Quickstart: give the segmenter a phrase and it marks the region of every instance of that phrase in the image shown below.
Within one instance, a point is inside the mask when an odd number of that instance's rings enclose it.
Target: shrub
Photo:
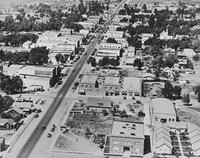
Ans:
[[[199,61],[200,59],[200,58],[199,54],[197,54],[192,57],[194,61]]]

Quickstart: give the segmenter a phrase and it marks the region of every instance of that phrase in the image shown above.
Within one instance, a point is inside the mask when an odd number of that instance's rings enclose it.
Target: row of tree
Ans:
[[[10,63],[17,64],[23,63],[37,65],[42,65],[48,63],[48,58],[49,50],[44,47],[35,47],[37,48],[33,48],[30,52],[16,52],[14,53],[1,50],[0,51],[0,60],[5,61],[9,61]]]
[[[30,33],[21,34],[19,33],[11,33],[13,34],[5,35],[0,35],[0,44],[1,42],[5,43],[6,46],[10,45],[13,46],[19,46],[26,42],[27,41],[32,41],[30,42],[36,43],[37,39],[38,39],[38,35],[37,35]]]
[[[23,83],[22,79],[18,76],[13,76],[5,75],[1,73],[0,76],[0,89],[8,94],[11,94],[18,93],[22,92],[23,87]]]

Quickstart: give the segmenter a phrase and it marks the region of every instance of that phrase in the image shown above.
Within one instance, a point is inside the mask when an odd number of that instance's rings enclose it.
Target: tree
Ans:
[[[97,63],[96,58],[91,58],[90,62],[91,64],[91,66],[96,67]]]
[[[128,22],[128,19],[124,17],[124,18],[121,19],[120,22],[124,23]]]
[[[126,10],[124,9],[120,9],[118,13],[118,15],[126,15]]]
[[[64,63],[65,62],[64,57],[62,54],[57,54],[55,57],[56,61],[59,62]]]
[[[174,93],[176,97],[177,95],[177,98],[180,98],[182,89],[180,86],[175,86],[174,89]]]
[[[171,99],[173,96],[174,89],[172,84],[170,83],[172,82],[166,81],[165,84],[164,88],[162,90],[162,94],[167,98]]]
[[[2,107],[3,111],[8,110],[10,108],[14,101],[12,97],[6,95],[6,96],[3,97],[3,102]]]
[[[108,114],[107,110],[103,110],[102,112],[104,116],[107,116]]]
[[[139,111],[138,114],[139,117],[145,117],[145,113],[141,111]]]
[[[189,93],[185,94],[184,93],[182,100],[185,104],[189,104],[190,100],[190,98]]]
[[[133,65],[134,67],[137,66],[139,71],[140,69],[141,71],[141,69],[143,65],[143,63],[141,59],[140,58],[136,58],[134,61]]]
[[[105,41],[108,43],[119,43],[113,38],[109,38]]]
[[[142,9],[145,13],[147,11],[147,7],[146,4],[143,4]]]
[[[29,59],[30,64],[39,65],[43,65],[44,63],[48,63],[48,55],[49,51],[50,50],[46,49],[46,47],[35,47],[37,48],[33,48],[30,52]]]
[[[120,112],[120,117],[122,118],[127,117],[127,114],[125,110],[121,111]]]
[[[111,58],[109,62],[110,64],[111,65],[114,67],[121,65],[120,64],[119,60],[112,58],[112,60]]]
[[[122,57],[124,52],[124,49],[122,47],[120,50],[120,57]]]
[[[200,59],[200,58],[199,54],[197,54],[192,57],[194,61],[199,61]]]
[[[80,0],[80,2],[78,6],[78,9],[81,15],[86,13],[86,8],[83,3],[83,0]]]
[[[99,84],[97,80],[95,83],[95,88],[99,88]]]
[[[129,38],[128,37],[128,42],[129,46],[131,46],[135,47],[136,50],[140,49],[142,45],[141,38],[140,36],[136,35],[137,36],[133,36]]]

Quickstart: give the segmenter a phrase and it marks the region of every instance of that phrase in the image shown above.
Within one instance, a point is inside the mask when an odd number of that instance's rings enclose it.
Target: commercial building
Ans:
[[[57,64],[56,55],[60,54],[64,56],[66,60],[68,57],[68,60],[70,56],[75,53],[76,46],[75,45],[65,44],[60,44],[55,46],[54,46],[49,53],[49,62],[53,64]]]
[[[162,124],[162,125],[160,124],[154,127],[154,133],[153,138],[154,144],[153,142],[154,152],[155,152],[159,154],[170,154],[172,153],[172,149],[173,147],[171,141],[170,135],[170,131],[169,127],[166,127],[168,126]]]
[[[123,83],[122,86],[122,95],[137,96],[142,96],[142,82],[141,78],[131,77],[124,77]]]
[[[164,98],[154,98],[156,99],[152,99],[151,105],[152,111],[152,117],[153,121],[158,122],[166,123],[169,122],[176,122],[177,116],[177,115],[173,102],[171,100]]]
[[[107,136],[104,151],[104,155],[108,156],[109,157],[136,157],[143,157],[144,145],[144,127],[143,123],[130,122],[126,122],[114,120],[113,123],[111,134]]]
[[[116,59],[119,55],[120,57],[120,50],[118,49],[98,49],[96,55],[96,56],[101,58],[104,57],[115,58]]]
[[[101,111],[106,110],[108,112],[111,110],[112,106],[112,100],[111,102],[110,98],[106,97],[88,97],[86,107],[87,105],[88,110],[92,110],[96,112],[103,112]]]
[[[97,80],[98,76],[94,76],[84,75],[79,84],[79,88],[82,89],[95,89],[95,87]]]
[[[101,43],[99,47],[99,49],[107,49],[118,50],[122,48],[122,44],[114,43]]]
[[[124,32],[122,31],[112,31],[108,30],[104,35],[105,40],[106,39],[111,38],[123,38]]]
[[[105,92],[106,96],[111,95],[111,96],[114,95],[120,95],[121,88],[120,77],[105,77],[104,83],[102,83],[102,88]]]
[[[48,89],[50,86],[50,79],[52,78],[53,74],[54,67],[45,67],[29,66],[23,66],[18,72],[19,75],[22,79],[25,87],[29,87],[36,86],[42,87],[42,89]]]

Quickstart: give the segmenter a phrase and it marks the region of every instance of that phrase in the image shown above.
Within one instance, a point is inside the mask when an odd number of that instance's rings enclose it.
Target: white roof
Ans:
[[[121,77],[105,77],[105,79],[104,84],[111,85],[119,85],[120,83],[119,84],[120,78]]]
[[[176,115],[175,107],[174,106],[173,102],[168,99],[164,98],[155,98],[157,99],[152,99],[152,101],[153,113],[166,114],[172,115]]]
[[[183,50],[182,54],[188,56],[188,57],[192,57],[197,54],[195,52],[193,49],[186,48],[188,49],[183,49]]]
[[[124,77],[123,86],[123,90],[130,90],[139,91],[140,93],[142,86],[141,88],[142,84],[142,83],[140,78],[130,77]]]
[[[133,138],[144,138],[144,124],[142,123],[127,122],[119,121],[114,120],[113,123],[113,125],[111,135],[114,136],[128,137]]]
[[[86,83],[95,84],[97,80],[97,76],[92,76],[84,75],[81,81],[81,83]]]

